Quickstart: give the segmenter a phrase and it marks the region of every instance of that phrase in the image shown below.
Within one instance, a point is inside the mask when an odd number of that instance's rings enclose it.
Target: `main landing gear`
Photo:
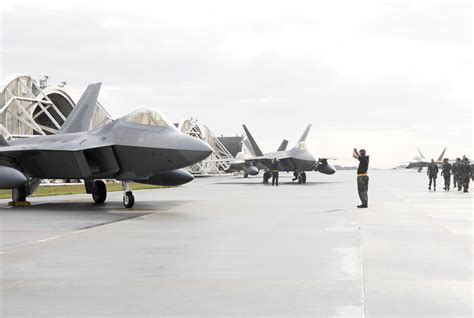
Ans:
[[[263,183],[269,183],[269,179],[271,178],[271,172],[268,170],[266,170],[263,174]]]
[[[12,192],[12,201],[15,203],[22,202],[26,202],[27,193],[27,189],[26,186],[21,186],[21,187],[13,189]]]
[[[134,196],[131,190],[129,190],[128,186],[128,182],[123,181],[122,184],[122,188],[124,192],[123,197],[123,203],[126,208],[131,208],[134,206],[135,200]]]
[[[31,195],[37,188],[40,183],[40,180],[35,178],[29,178],[25,185],[22,186],[17,188],[12,189],[12,201],[7,204],[10,206],[16,206],[14,207],[23,206],[29,206],[30,204],[31,203],[27,201],[27,196]]]
[[[92,197],[95,203],[97,204],[101,204],[105,202],[107,197],[107,189],[105,183],[101,180],[95,180],[93,186],[92,193]]]
[[[298,172],[296,171],[293,173],[294,177],[292,180],[293,182],[297,180],[299,184],[303,184],[306,183],[306,173],[304,172]]]
[[[107,197],[107,189],[104,181],[100,180],[85,180],[85,185],[87,193],[91,194],[93,199],[96,204],[101,204],[105,202]],[[132,192],[128,187],[128,182],[122,181],[123,197],[123,203],[126,208],[132,208],[135,202],[134,196]],[[22,191],[17,194],[21,197]]]

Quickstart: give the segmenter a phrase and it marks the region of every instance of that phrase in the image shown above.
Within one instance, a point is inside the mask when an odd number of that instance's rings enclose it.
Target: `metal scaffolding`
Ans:
[[[47,135],[56,134],[76,104],[64,88],[65,82],[63,86],[49,86],[47,82],[48,76],[41,80],[39,84],[32,78],[28,75],[17,75],[8,79],[0,88],[0,133],[7,139],[29,137],[33,135]],[[111,117],[101,104],[97,103],[97,108],[94,114],[92,126],[95,128],[103,125],[111,120]]]
[[[231,162],[234,158],[232,155],[211,131],[207,126],[202,126],[203,130],[198,124],[198,120],[191,118],[184,120],[178,125],[178,129],[184,133],[202,140],[208,143],[213,148],[214,152],[205,160],[189,167],[188,168],[190,172],[197,175],[224,174],[229,167]]]

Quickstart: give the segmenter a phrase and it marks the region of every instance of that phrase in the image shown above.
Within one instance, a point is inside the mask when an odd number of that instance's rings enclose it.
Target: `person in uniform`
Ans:
[[[278,186],[279,172],[279,160],[276,158],[274,158],[272,162],[272,186],[276,185],[277,186]]]
[[[444,158],[446,159],[443,159],[443,162],[441,174],[444,178],[444,190],[448,191],[450,190],[451,176],[452,165],[449,163],[449,159],[448,158]]]
[[[469,188],[469,185],[471,177],[471,166],[469,161],[467,157],[463,155],[463,159],[459,167],[459,172],[458,189],[460,192],[461,186],[464,190],[463,192],[467,193]]]
[[[353,156],[355,159],[359,160],[359,165],[357,171],[357,184],[359,197],[361,201],[361,205],[358,205],[357,208],[368,208],[368,191],[369,177],[367,173],[368,169],[369,161],[369,156],[366,155],[366,152],[363,148],[359,151],[354,147]]]
[[[429,178],[429,184],[428,188],[431,192],[431,186],[433,183],[434,189],[435,192],[436,190],[436,182],[437,176],[439,169],[437,165],[434,161],[434,159],[431,159],[431,161],[427,169],[427,175]]]
[[[458,187],[459,170],[460,162],[460,158],[456,158],[455,164],[454,162],[452,166],[453,180],[453,184],[454,188]],[[460,191],[459,187],[458,190]]]

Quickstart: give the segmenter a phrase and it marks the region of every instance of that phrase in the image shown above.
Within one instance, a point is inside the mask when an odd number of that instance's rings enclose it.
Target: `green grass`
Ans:
[[[67,185],[50,185],[46,186],[40,185],[37,189],[31,196],[34,197],[46,196],[63,195],[78,194],[85,193],[85,189],[84,185]],[[130,183],[128,187],[132,190],[152,189],[163,188],[167,187],[134,183]],[[106,184],[108,192],[122,191],[122,187],[120,183],[108,183]],[[12,190],[0,190],[0,199],[6,199],[11,198]]]

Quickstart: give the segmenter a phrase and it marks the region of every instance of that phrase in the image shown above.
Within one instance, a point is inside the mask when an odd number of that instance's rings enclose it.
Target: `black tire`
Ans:
[[[263,181],[264,183],[268,183],[271,176],[270,172],[266,171],[265,171],[263,175]]]
[[[298,184],[302,184],[303,182],[303,180],[302,182],[303,178],[301,174],[298,176]]]
[[[92,194],[92,197],[95,203],[100,204],[105,202],[107,197],[107,191],[105,183],[101,180],[96,180],[94,183],[94,190]]]
[[[244,173],[243,178],[248,178],[248,174],[246,173]]]
[[[12,190],[12,201],[15,202],[22,202],[26,201],[27,193],[27,191],[26,186],[21,186],[23,187],[16,188]]]
[[[302,179],[302,183],[306,183],[306,173],[303,172],[301,175]]]
[[[134,205],[135,199],[133,193],[130,191],[128,191],[124,194],[123,199],[123,203],[126,209],[127,208],[132,208]]]

